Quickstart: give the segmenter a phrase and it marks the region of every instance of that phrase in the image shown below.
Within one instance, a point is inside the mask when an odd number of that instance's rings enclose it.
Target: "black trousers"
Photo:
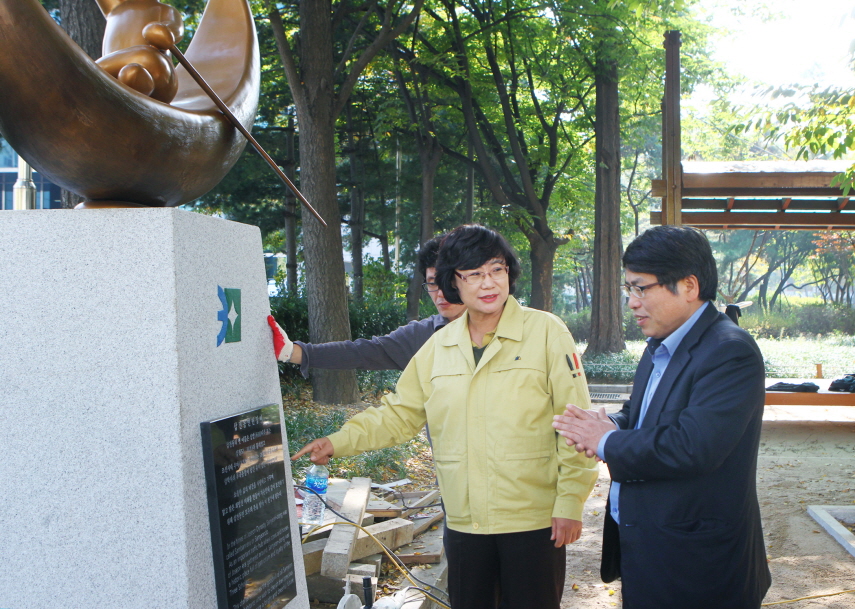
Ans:
[[[448,586],[452,609],[559,609],[564,586],[566,563],[565,547],[556,548],[550,539],[551,528],[515,533],[488,535],[478,535],[454,531],[445,526],[444,545],[448,563]]]

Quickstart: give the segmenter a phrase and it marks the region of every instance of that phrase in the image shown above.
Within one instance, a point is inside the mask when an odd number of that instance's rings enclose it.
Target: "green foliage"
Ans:
[[[562,317],[577,342],[590,340],[591,334],[591,309],[585,309],[578,313],[572,313],[566,314]],[[624,334],[625,341],[634,341],[643,340],[644,337],[637,325],[631,311],[627,308],[624,312],[623,318]]]
[[[368,477],[377,482],[387,482],[407,476],[406,461],[425,447],[426,440],[420,436],[404,444],[366,453],[353,457],[332,458],[328,466],[331,476],[344,478],[357,477]],[[285,425],[287,432],[289,447],[291,453],[316,438],[326,436],[340,429],[347,419],[347,413],[340,409],[325,409],[319,412],[309,408],[285,409]],[[311,465],[308,458],[304,457],[296,462],[294,469],[297,473],[300,467],[307,468]],[[298,472],[294,478],[301,477]]]
[[[855,309],[835,305],[817,304],[809,304],[801,306],[788,306],[769,311],[746,309],[740,320],[740,325],[757,337],[770,338],[778,338],[806,336],[841,335],[855,336]]]
[[[810,337],[802,336],[791,338],[757,338],[758,345],[764,358],[766,376],[770,378],[812,378],[816,372],[816,364],[822,364],[824,378],[837,378],[846,374],[855,373],[855,336],[837,334]],[[620,353],[583,357],[586,376],[590,383],[632,383],[636,366],[646,345],[645,341],[628,341],[626,350]]]
[[[349,308],[351,331],[353,339],[385,335],[407,322],[405,304],[399,300],[392,300],[384,301],[371,299],[362,304],[351,302]]]
[[[829,335],[830,336],[802,337],[784,339],[758,338],[757,343],[763,355],[767,376],[771,378],[810,378],[816,375],[816,364],[822,364],[824,378],[838,378],[846,374],[855,373],[855,336]]]
[[[626,350],[618,353],[583,355],[583,363],[588,383],[604,383],[628,384],[633,382],[635,369],[647,342],[639,340],[633,340],[626,343]],[[587,345],[579,345],[580,350]]]
[[[754,129],[765,136],[769,141],[783,141],[787,149],[796,150],[796,160],[806,160],[816,158],[850,159],[855,151],[855,91],[844,89],[816,85],[809,87],[768,88],[765,93],[772,99],[785,98],[790,100],[773,110],[757,111],[751,119],[733,127],[736,133]],[[847,196],[855,183],[855,163],[832,180],[831,186],[840,186],[843,190],[843,196]]]
[[[352,339],[385,335],[406,323],[406,307],[402,300],[382,300],[373,297],[365,300],[363,304],[351,302],[349,306],[350,323]],[[309,343],[308,326],[308,308],[306,300],[302,295],[292,295],[282,292],[283,295],[270,298],[271,313],[283,329],[287,332],[290,339]],[[400,373],[397,369],[388,371],[356,371],[360,389],[364,394],[377,395],[394,388]],[[280,382],[284,394],[297,396],[307,383],[300,373],[298,367],[290,364],[279,364]]]

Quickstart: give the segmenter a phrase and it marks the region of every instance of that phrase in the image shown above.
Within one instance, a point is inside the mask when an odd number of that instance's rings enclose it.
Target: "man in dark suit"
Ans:
[[[573,446],[607,463],[612,480],[604,528],[601,574],[605,583],[621,577],[624,609],[758,609],[771,581],[763,539],[755,479],[764,400],[764,367],[761,354],[752,338],[712,305],[717,289],[717,270],[709,244],[702,232],[686,227],[662,226],[649,229],[630,244],[623,257],[628,303],[649,344],[637,368],[631,399],[614,415],[584,411],[569,404],[564,415],[557,416],[554,426]]]

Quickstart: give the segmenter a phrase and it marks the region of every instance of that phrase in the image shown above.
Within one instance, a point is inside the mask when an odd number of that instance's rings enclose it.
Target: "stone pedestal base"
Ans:
[[[0,608],[37,609],[84,607],[91,609],[205,609],[217,607],[199,423],[270,404],[282,404],[267,318],[269,308],[259,229],[176,209],[4,211],[0,215],[0,416],[2,423],[0,470],[0,558]],[[288,608],[309,607],[292,496],[289,492],[298,595]],[[218,287],[231,294],[226,311]]]

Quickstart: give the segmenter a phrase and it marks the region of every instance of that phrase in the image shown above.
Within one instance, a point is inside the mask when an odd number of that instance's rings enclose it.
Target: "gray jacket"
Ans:
[[[295,341],[303,350],[300,372],[308,379],[308,368],[345,370],[350,369],[381,370],[404,369],[411,359],[428,339],[437,331],[449,323],[445,317],[436,314],[423,320],[414,320],[386,335],[367,339],[361,338],[354,341],[340,341],[316,345]]]

